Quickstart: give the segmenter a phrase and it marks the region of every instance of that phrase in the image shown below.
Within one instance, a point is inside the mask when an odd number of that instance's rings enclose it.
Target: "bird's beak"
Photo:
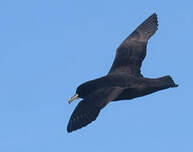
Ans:
[[[78,98],[78,94],[76,94],[68,100],[69,105],[73,100],[74,100]]]

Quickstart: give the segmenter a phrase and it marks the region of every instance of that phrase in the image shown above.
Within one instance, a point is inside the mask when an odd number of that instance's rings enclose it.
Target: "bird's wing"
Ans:
[[[119,47],[116,52],[116,55],[112,66],[108,74],[118,74],[125,73],[137,76],[142,76],[140,72],[141,65],[144,58],[145,58],[146,52],[146,48],[148,40],[156,31],[158,26],[157,15],[154,13],[148,18],[131,33],[122,43]]]
[[[106,106],[109,102],[116,98],[117,96],[121,94],[121,92],[125,89],[118,87],[112,87],[110,88],[106,88],[98,90],[95,92],[91,94],[86,98],[78,103],[77,107],[76,107],[71,116],[67,127],[67,131],[70,132],[81,128],[87,125],[96,119],[101,109]]]

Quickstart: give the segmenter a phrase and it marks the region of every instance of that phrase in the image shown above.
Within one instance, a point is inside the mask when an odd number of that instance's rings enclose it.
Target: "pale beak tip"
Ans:
[[[69,99],[68,102],[70,105],[72,101]]]
[[[71,104],[72,102],[73,101],[78,98],[78,94],[76,94],[68,100],[68,103]]]

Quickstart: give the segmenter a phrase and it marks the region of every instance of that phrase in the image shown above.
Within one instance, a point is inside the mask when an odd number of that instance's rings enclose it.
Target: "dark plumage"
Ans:
[[[166,76],[154,79],[148,78],[143,77],[140,70],[142,62],[145,57],[146,53],[146,49],[147,43],[149,39],[156,31],[158,26],[157,15],[154,13],[132,32],[130,36],[127,37],[119,47],[116,52],[116,56],[112,66],[109,72],[106,76],[93,80],[84,83],[79,86],[76,91],[76,95],[70,99],[69,98],[69,103],[78,97],[83,98],[83,100],[79,102],[77,106],[72,114],[67,127],[67,131],[71,132],[87,125],[96,119],[101,109],[107,105],[111,101],[126,100],[142,96],[161,90],[173,87],[177,87],[179,85],[176,85],[170,76]]]

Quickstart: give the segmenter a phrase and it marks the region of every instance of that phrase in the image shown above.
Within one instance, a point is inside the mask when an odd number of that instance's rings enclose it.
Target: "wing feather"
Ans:
[[[95,92],[85,99],[79,102],[77,106],[73,112],[71,116],[67,127],[67,131],[70,132],[81,128],[87,125],[96,119],[99,114],[101,109],[107,105],[108,103],[114,99],[123,92],[124,89],[122,88],[117,87],[113,87],[111,88],[107,88],[101,89]]]
[[[158,26],[157,15],[154,13],[134,30],[122,43],[117,50],[116,53],[115,59],[111,68],[108,74],[114,74],[125,73],[137,76],[142,76],[141,73],[140,69],[142,64],[142,62],[146,55],[146,49],[147,43],[149,39],[156,31]]]

